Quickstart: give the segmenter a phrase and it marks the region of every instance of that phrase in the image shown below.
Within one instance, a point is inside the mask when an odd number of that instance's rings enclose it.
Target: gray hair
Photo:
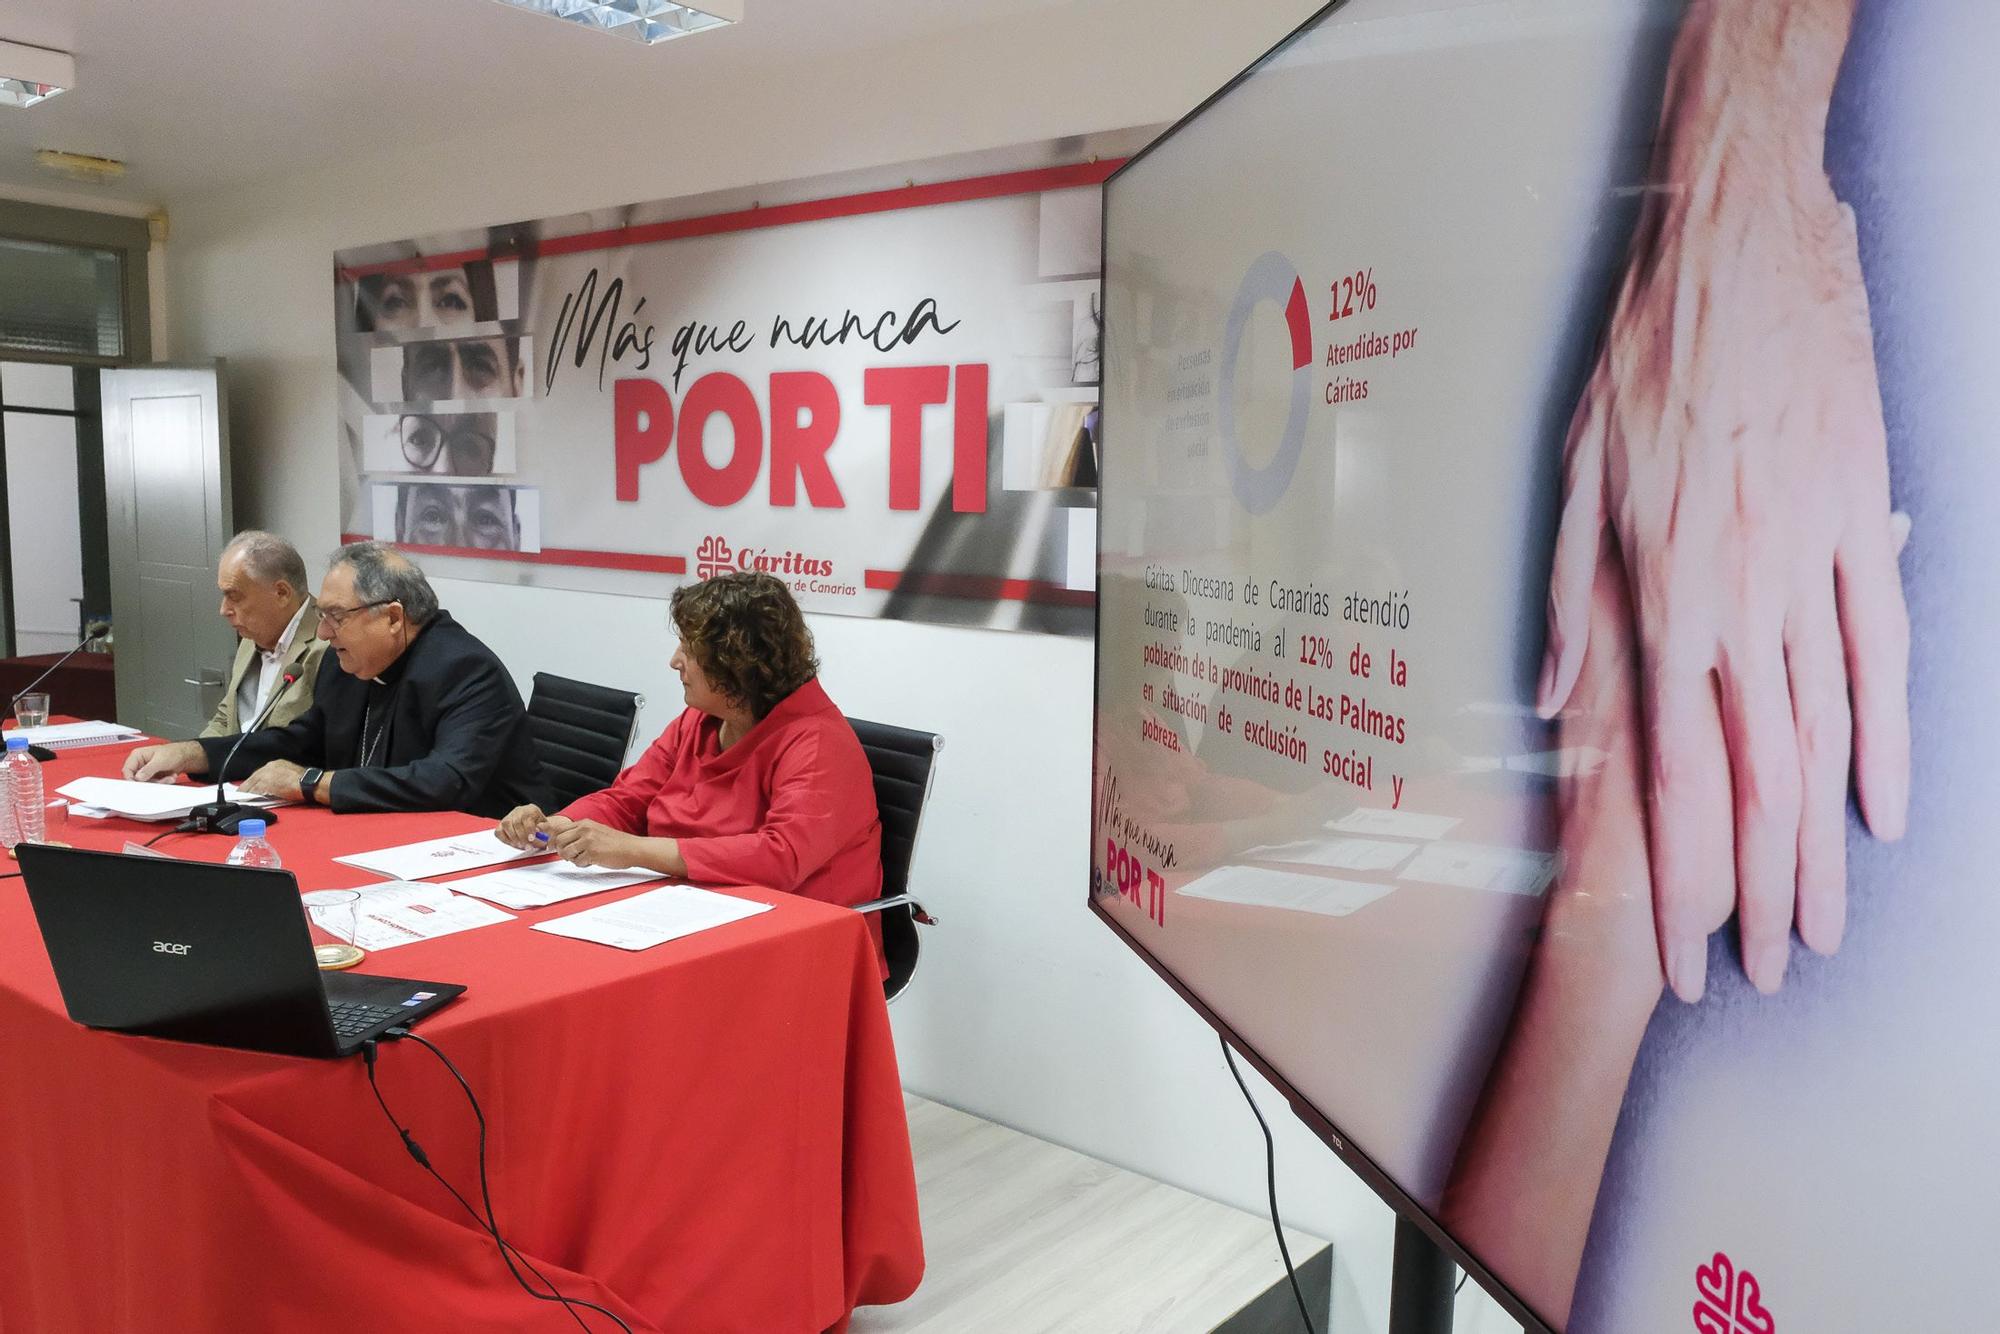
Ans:
[[[224,559],[233,553],[241,556],[246,572],[259,583],[270,584],[283,581],[302,597],[308,593],[306,566],[301,555],[292,544],[269,532],[260,530],[245,530],[235,535],[223,549]]]
[[[409,621],[420,627],[430,624],[440,610],[437,596],[420,568],[389,544],[377,541],[360,541],[341,547],[332,556],[329,568],[345,565],[352,569],[356,591],[364,603],[399,601]]]

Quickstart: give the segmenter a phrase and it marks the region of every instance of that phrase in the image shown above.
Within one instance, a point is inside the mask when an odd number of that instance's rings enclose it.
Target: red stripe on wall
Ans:
[[[1095,591],[1074,589],[1046,582],[971,575],[912,573],[869,569],[864,574],[864,585],[872,590],[994,601],[1020,601],[1082,607],[1094,606],[1096,599]]]
[[[686,557],[572,549],[546,548],[539,552],[518,552],[404,543],[392,543],[398,550],[419,555],[430,555],[572,567],[629,570],[676,575],[686,574]],[[343,534],[343,543],[369,540],[364,535]]]
[[[1126,161],[1119,158],[898,188],[545,239],[534,248],[537,255],[547,257],[810,222],[1101,184]],[[346,281],[373,274],[406,274],[459,266],[469,261],[488,258],[509,259],[515,256],[492,256],[483,248],[338,269],[337,276]]]

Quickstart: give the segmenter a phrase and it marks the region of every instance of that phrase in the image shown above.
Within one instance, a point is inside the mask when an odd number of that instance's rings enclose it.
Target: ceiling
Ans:
[[[0,39],[69,51],[78,59],[78,88],[30,109],[0,108],[0,193],[26,198],[51,190],[116,207],[160,203],[380,151],[401,136],[411,145],[461,138],[480,124],[503,126],[527,114],[577,114],[580,133],[620,133],[587,113],[607,106],[639,107],[679,71],[742,72],[745,78],[833,53],[854,53],[1041,10],[1081,7],[1091,0],[747,0],[745,23],[648,48],[483,0],[0,0]],[[105,187],[69,182],[34,165],[33,154],[42,147],[123,160],[131,166],[126,178]]]

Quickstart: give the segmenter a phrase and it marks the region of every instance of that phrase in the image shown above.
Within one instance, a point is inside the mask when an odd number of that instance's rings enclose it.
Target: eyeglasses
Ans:
[[[421,471],[432,471],[441,455],[447,458],[446,472],[454,475],[483,476],[492,472],[497,449],[494,435],[474,424],[446,424],[451,420],[425,415],[408,415],[401,418],[399,432],[402,454],[411,467]]]
[[[347,621],[360,612],[391,605],[399,600],[386,599],[344,608],[338,608],[321,605],[318,611],[319,622],[324,625],[330,625],[335,633],[339,633]]]

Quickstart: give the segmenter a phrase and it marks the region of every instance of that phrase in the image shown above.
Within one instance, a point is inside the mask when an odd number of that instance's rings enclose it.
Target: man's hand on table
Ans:
[[[295,802],[304,800],[300,781],[306,771],[303,766],[285,760],[273,760],[263,765],[240,784],[241,790],[251,794]]]
[[[201,773],[206,771],[206,753],[199,744],[191,741],[137,747],[129,753],[123,765],[123,777],[128,780],[148,782],[169,782],[179,775]]]

